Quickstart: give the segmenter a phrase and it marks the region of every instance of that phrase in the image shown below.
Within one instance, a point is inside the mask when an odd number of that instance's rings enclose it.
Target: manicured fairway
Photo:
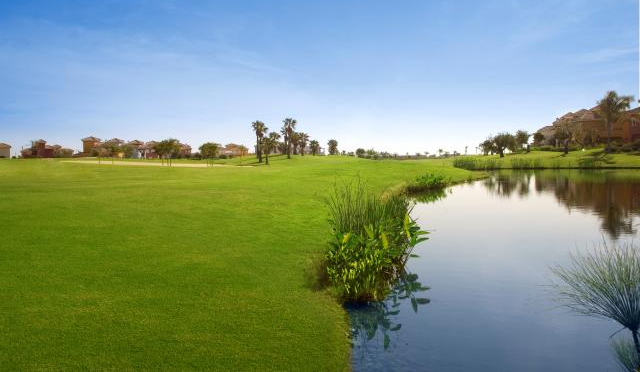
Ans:
[[[461,181],[471,177],[471,172],[452,168],[439,161],[372,161],[349,158],[308,156],[289,160],[274,158],[271,166],[194,168],[91,165],[42,160],[0,160],[0,330],[0,366],[11,369],[218,369],[222,370],[273,369],[345,370],[350,366],[347,318],[341,306],[327,294],[310,289],[304,277],[311,257],[325,249],[329,231],[322,199],[335,180],[359,175],[376,191],[429,171],[437,171]]]

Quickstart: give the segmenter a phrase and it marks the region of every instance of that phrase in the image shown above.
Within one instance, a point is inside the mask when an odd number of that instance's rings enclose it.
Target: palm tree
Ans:
[[[266,165],[269,165],[269,155],[272,150],[276,147],[280,138],[280,134],[276,132],[272,132],[270,133],[269,133],[268,137],[264,137],[262,140],[262,146],[264,147],[265,151],[265,155]]]
[[[291,157],[291,147],[292,143],[291,142],[293,135],[297,122],[295,119],[289,118],[283,119],[283,126],[282,130],[284,137],[285,143],[287,147],[287,158],[290,159]]]
[[[290,140],[292,147],[293,151],[293,155],[298,155],[297,150],[300,144],[300,133],[296,132],[293,132],[291,138],[290,136]]]
[[[241,165],[243,161],[243,157],[248,153],[248,148],[243,145],[240,145],[238,149],[239,149],[241,158]]]
[[[610,150],[611,137],[613,124],[619,120],[624,114],[627,109],[629,109],[633,96],[620,96],[614,91],[608,91],[605,96],[605,97],[598,101],[597,112],[603,117],[606,126],[608,139],[607,140],[607,150]]]
[[[320,146],[318,141],[316,140],[311,140],[310,143],[311,151],[313,156],[314,156],[319,152]]]
[[[256,135],[256,152],[257,158],[259,162],[262,162],[262,154],[261,143],[264,136],[268,129],[264,123],[260,121],[256,121],[252,123],[252,127]]]
[[[304,156],[305,154],[305,149],[309,140],[309,136],[308,134],[303,132],[300,132],[298,133],[299,137],[299,142],[301,155]]]

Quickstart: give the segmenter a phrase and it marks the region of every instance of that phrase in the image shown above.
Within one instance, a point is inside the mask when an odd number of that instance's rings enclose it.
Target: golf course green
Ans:
[[[340,303],[325,292],[314,290],[308,281],[313,260],[326,249],[330,234],[323,198],[335,182],[359,176],[373,192],[378,192],[425,173],[436,172],[461,182],[475,176],[471,172],[451,167],[447,161],[375,161],[335,156],[322,157],[298,156],[290,160],[276,155],[269,166],[200,168],[121,166],[69,163],[57,160],[0,160],[0,252],[1,312],[0,364],[21,370],[46,369],[206,369],[237,370],[276,369],[347,370],[350,366],[348,318]]]

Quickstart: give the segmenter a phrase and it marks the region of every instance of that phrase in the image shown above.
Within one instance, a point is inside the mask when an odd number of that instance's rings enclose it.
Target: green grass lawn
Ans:
[[[515,154],[507,154],[504,158],[500,158],[499,155],[479,156],[470,156],[481,161],[494,160],[499,164],[502,169],[511,168],[512,162],[520,160],[531,161],[540,160],[543,167],[550,168],[573,168],[588,167],[589,164],[594,164],[601,168],[640,168],[640,154],[619,153],[613,154],[605,154],[602,148],[579,151],[573,151],[565,155],[561,152],[545,151],[533,151],[529,153]]]
[[[43,160],[0,160],[0,282],[3,286],[0,295],[0,366],[11,369],[222,369],[226,370],[269,369],[348,370],[350,363],[347,316],[341,305],[326,293],[312,290],[307,281],[312,258],[323,252],[330,237],[323,197],[336,180],[359,175],[376,192],[427,172],[437,171],[459,182],[475,176],[468,171],[451,168],[446,161],[373,161],[342,157],[296,157],[288,161],[280,156],[272,159],[272,166],[199,168],[139,167],[82,164]]]

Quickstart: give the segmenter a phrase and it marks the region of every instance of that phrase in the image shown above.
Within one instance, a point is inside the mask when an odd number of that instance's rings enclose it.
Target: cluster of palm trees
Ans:
[[[280,133],[274,131],[270,132],[268,127],[261,121],[256,121],[252,123],[252,128],[256,136],[256,144],[255,149],[258,162],[262,162],[264,156],[265,164],[269,165],[269,155],[277,150],[281,153],[286,153],[288,159],[290,159],[292,154],[295,155],[299,154],[305,156],[307,144],[309,145],[312,155],[317,155],[320,151],[320,143],[316,140],[311,140],[308,134],[304,132],[296,132],[297,120],[290,118],[283,119],[283,125],[280,130]],[[283,141],[279,141],[282,137]]]

